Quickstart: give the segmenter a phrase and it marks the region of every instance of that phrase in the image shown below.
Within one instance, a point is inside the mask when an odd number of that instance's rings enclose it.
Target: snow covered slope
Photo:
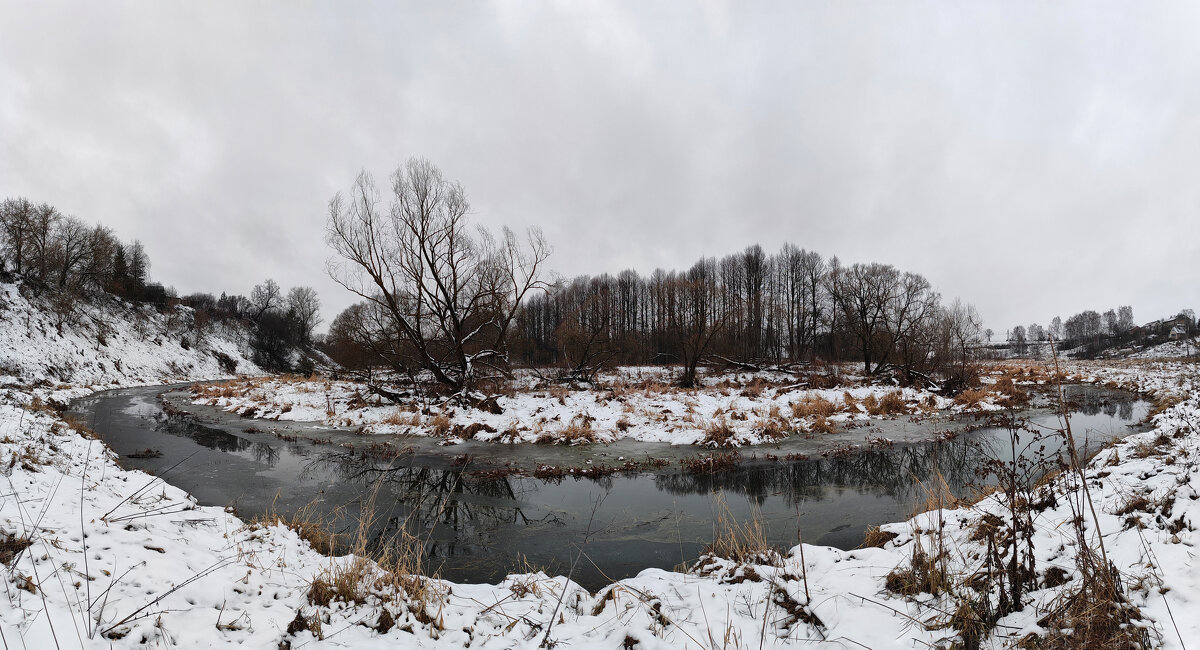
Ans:
[[[134,306],[111,297],[54,308],[47,296],[38,296],[17,284],[0,283],[0,385],[65,384],[94,387],[219,378],[236,374],[261,374],[261,370],[249,359],[249,332],[239,324],[211,323],[198,325],[192,309],[180,305],[164,314],[149,306]]]

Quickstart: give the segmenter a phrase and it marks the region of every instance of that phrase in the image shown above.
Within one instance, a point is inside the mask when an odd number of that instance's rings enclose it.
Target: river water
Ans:
[[[956,418],[897,418],[813,440],[795,437],[782,444],[740,450],[741,465],[724,471],[695,474],[684,470],[678,461],[701,452],[695,448],[631,442],[573,447],[479,443],[441,447],[435,440],[359,435],[315,425],[245,420],[210,407],[190,405],[180,388],[149,387],[109,391],[79,399],[71,406],[123,459],[125,466],[142,469],[192,493],[203,505],[233,506],[245,517],[273,511],[286,516],[303,509],[345,531],[356,530],[364,504],[373,504],[372,540],[389,544],[402,526],[425,545],[427,571],[460,582],[495,582],[512,572],[541,569],[552,575],[566,574],[577,557],[573,578],[591,590],[651,567],[670,568],[695,559],[714,534],[714,519],[761,520],[770,542],[782,548],[794,545],[800,532],[804,541],[847,549],[859,545],[867,527],[908,518],[926,497],[922,485],[943,477],[953,493],[964,497],[990,482],[989,459],[1013,457],[1009,430],[971,416]],[[1131,393],[1097,387],[1066,386],[1073,430],[1085,453],[1134,431],[1150,405]],[[1049,456],[1062,448],[1059,419],[1046,407],[1017,413],[1027,424],[1017,444],[1018,454]],[[666,460],[665,467],[590,478],[541,479],[512,472],[542,464],[587,467],[651,458]],[[364,457],[363,448],[385,440],[404,452],[394,458]],[[163,399],[191,415],[168,414]],[[958,432],[950,439],[928,440],[948,432]]]

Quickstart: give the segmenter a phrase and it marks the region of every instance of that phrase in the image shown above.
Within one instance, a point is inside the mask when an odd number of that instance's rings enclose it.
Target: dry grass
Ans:
[[[589,443],[593,443],[597,441],[596,433],[592,426],[592,418],[585,414],[578,414],[557,434],[560,440],[572,445]]]
[[[761,377],[756,377],[742,389],[739,396],[755,399],[761,397],[765,389],[770,386],[770,382]]]
[[[937,528],[930,531],[915,530],[908,567],[898,567],[889,573],[885,582],[886,589],[897,594],[912,596],[921,593],[928,593],[935,596],[951,591],[953,586],[952,576],[947,565],[948,554],[945,547],[944,524],[939,514]],[[914,509],[913,517],[920,513],[938,510],[954,506],[958,502],[950,491],[948,484],[940,473],[936,473],[930,482],[916,482],[925,495],[925,500]],[[927,550],[922,540],[927,535],[932,547]]]
[[[89,426],[85,422],[74,415],[64,414],[62,417],[63,422],[69,427],[77,432],[86,438],[95,439],[99,439],[99,435]]]
[[[892,593],[909,596],[925,593],[937,596],[950,590],[952,586],[950,574],[945,570],[945,564],[942,559],[925,553],[921,547],[918,536],[915,542],[915,550],[907,567],[898,567],[888,574],[885,581],[885,588]]]
[[[798,402],[791,403],[792,416],[796,418],[827,417],[834,415],[838,410],[836,405],[820,396],[814,397],[810,396]]]
[[[451,417],[443,412],[429,419],[426,424],[432,434],[438,437],[445,437],[451,430],[452,426]]]
[[[788,436],[787,424],[776,418],[766,418],[759,423],[755,430],[758,435],[766,440],[778,440]]]
[[[382,419],[379,423],[394,426],[420,426],[421,422],[421,416],[417,413],[412,413],[409,408],[400,407]]]
[[[988,397],[988,392],[983,389],[968,389],[961,392],[954,397],[954,404],[970,408],[978,407],[982,401]]]
[[[891,391],[884,394],[882,399],[877,399],[874,394],[868,395],[862,402],[863,407],[867,409],[868,414],[875,416],[907,414],[912,411],[905,402],[900,392],[896,391]]]
[[[829,434],[835,432],[835,428],[832,423],[824,416],[820,415],[816,415],[810,423],[808,431],[811,433],[822,433]]]
[[[345,546],[338,543],[340,536],[334,532],[332,521],[336,519],[336,514],[331,520],[324,520],[317,516],[317,503],[313,502],[304,506],[289,517],[273,512],[255,517],[249,521],[248,527],[267,527],[275,525],[282,525],[292,530],[319,552],[331,556],[338,554]]]
[[[943,475],[939,472],[935,472],[928,482],[915,481],[924,495],[924,500],[916,505],[910,517],[926,512],[956,507],[960,505],[960,501],[953,493]]]
[[[720,418],[709,423],[705,428],[705,434],[701,444],[705,446],[716,447],[732,447],[736,442],[736,431],[731,427],[726,419]]]
[[[344,548],[354,557],[346,558],[334,558],[311,582],[307,598],[311,604],[328,607],[335,601],[363,604],[373,597],[383,604],[403,601],[423,624],[437,623],[425,613],[425,605],[437,596],[431,578],[425,577],[423,542],[409,533],[405,525],[398,526],[398,531],[392,538],[379,543],[373,532],[380,518],[375,503],[382,483],[378,483],[360,509],[357,529],[344,539]]]
[[[778,566],[782,563],[780,554],[767,540],[767,529],[757,508],[752,510],[750,518],[744,521],[739,521],[730,508],[723,495],[718,492],[714,497],[713,541],[704,548],[703,553],[743,563]]]
[[[1050,632],[1043,638],[1029,637],[1022,640],[1022,646],[1051,649],[1084,648],[1110,649],[1149,648],[1154,646],[1143,613],[1125,597],[1120,573],[1110,566],[1107,576],[1098,574],[1091,580],[1084,579],[1080,586],[1065,593],[1052,603],[1048,614],[1037,622]]]
[[[1014,407],[1023,405],[1029,402],[1030,398],[1029,392],[1018,387],[1010,376],[1003,376],[992,386],[992,390],[1001,396],[997,403],[1002,406],[1009,407]]]
[[[249,378],[247,379],[238,379],[193,386],[191,390],[193,395],[197,397],[218,398],[232,398],[244,396],[254,389],[262,385],[266,380],[262,378]]]
[[[1146,418],[1147,421],[1159,414],[1177,405],[1187,399],[1187,394],[1170,395],[1155,400]]]
[[[889,542],[898,537],[898,533],[893,533],[881,530],[879,526],[871,526],[866,530],[863,541],[858,548],[882,548]]]
[[[742,460],[740,455],[736,450],[728,453],[700,456],[681,460],[680,463],[685,473],[700,475],[729,471],[735,469],[741,465]]]
[[[32,540],[27,537],[18,535],[11,533],[0,533],[0,564],[7,566],[11,566],[15,558],[19,556],[25,549],[32,545]]]

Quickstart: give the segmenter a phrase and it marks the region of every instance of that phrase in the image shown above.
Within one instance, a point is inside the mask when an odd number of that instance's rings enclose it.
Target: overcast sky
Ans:
[[[1200,305],[1200,18],[1197,3],[832,2],[412,3],[11,2],[0,0],[0,195],[43,201],[145,243],[156,279],[185,292],[246,293],[265,278],[319,289],[327,322],[352,299],[324,275],[326,203],[364,168],[383,178],[410,155],[427,157],[466,187],[476,221],[492,227],[541,225],[555,249],[551,266],[562,275],[687,267],[700,256],[721,256],[756,242],[773,251],[786,241],[847,261],[879,261],[924,274],[945,296],[975,303],[993,330],[1131,303],[1139,323]]]

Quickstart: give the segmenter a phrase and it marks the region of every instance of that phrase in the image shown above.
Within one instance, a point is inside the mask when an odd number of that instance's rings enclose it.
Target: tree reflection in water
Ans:
[[[769,496],[782,496],[790,508],[807,501],[826,499],[830,486],[874,491],[904,502],[915,502],[921,491],[919,482],[926,482],[940,473],[952,490],[961,495],[974,482],[976,469],[985,457],[980,446],[966,439],[931,443],[870,448],[833,456],[793,461],[789,463],[749,464],[736,469],[709,475],[675,473],[656,476],[655,483],[659,489],[674,494],[687,494],[721,492],[743,495],[761,506]]]
[[[753,512],[768,522],[773,542],[783,546],[794,543],[797,527],[804,526],[805,538],[846,548],[857,545],[867,525],[905,519],[925,496],[922,484],[941,477],[955,495],[968,496],[989,459],[995,457],[995,431],[982,430],[945,441],[859,448],[854,451],[785,462],[751,461],[733,469],[709,474],[689,474],[677,468],[592,478],[538,479],[469,465],[455,466],[449,457],[405,455],[388,464],[351,449],[271,438],[268,434],[247,437],[197,423],[190,418],[163,415],[155,428],[271,468],[279,466],[272,479],[283,473],[280,504],[297,511],[311,500],[310,514],[321,517],[345,535],[356,533],[366,505],[374,507],[365,542],[376,551],[409,536],[423,545],[426,567],[454,580],[495,580],[523,567],[522,557],[552,572],[567,570],[573,545],[581,542],[587,529],[592,499],[605,496],[599,528],[588,548],[587,572],[575,577],[588,587],[629,575],[649,566],[668,568],[695,555],[712,536],[711,521],[716,494],[746,517]],[[1144,412],[1144,402],[1115,391],[1070,390],[1072,411],[1094,428],[1116,430]],[[244,475],[230,476],[230,489],[253,489]],[[1047,415],[1040,424],[1051,438],[1056,420]],[[276,507],[269,495],[262,495],[257,503]]]
[[[537,492],[538,487],[533,479],[492,474],[476,475],[467,467],[442,468],[425,465],[386,466],[366,460],[350,451],[320,456],[305,467],[307,473],[334,474],[342,481],[358,485],[358,497],[342,506],[340,527],[343,534],[355,533],[364,506],[372,505],[374,524],[368,532],[367,546],[373,549],[405,538],[401,531],[424,544],[426,561],[436,564],[441,559],[484,554],[492,551],[496,538],[512,527],[563,526],[562,514],[551,511],[530,517],[523,504],[523,498]]]

